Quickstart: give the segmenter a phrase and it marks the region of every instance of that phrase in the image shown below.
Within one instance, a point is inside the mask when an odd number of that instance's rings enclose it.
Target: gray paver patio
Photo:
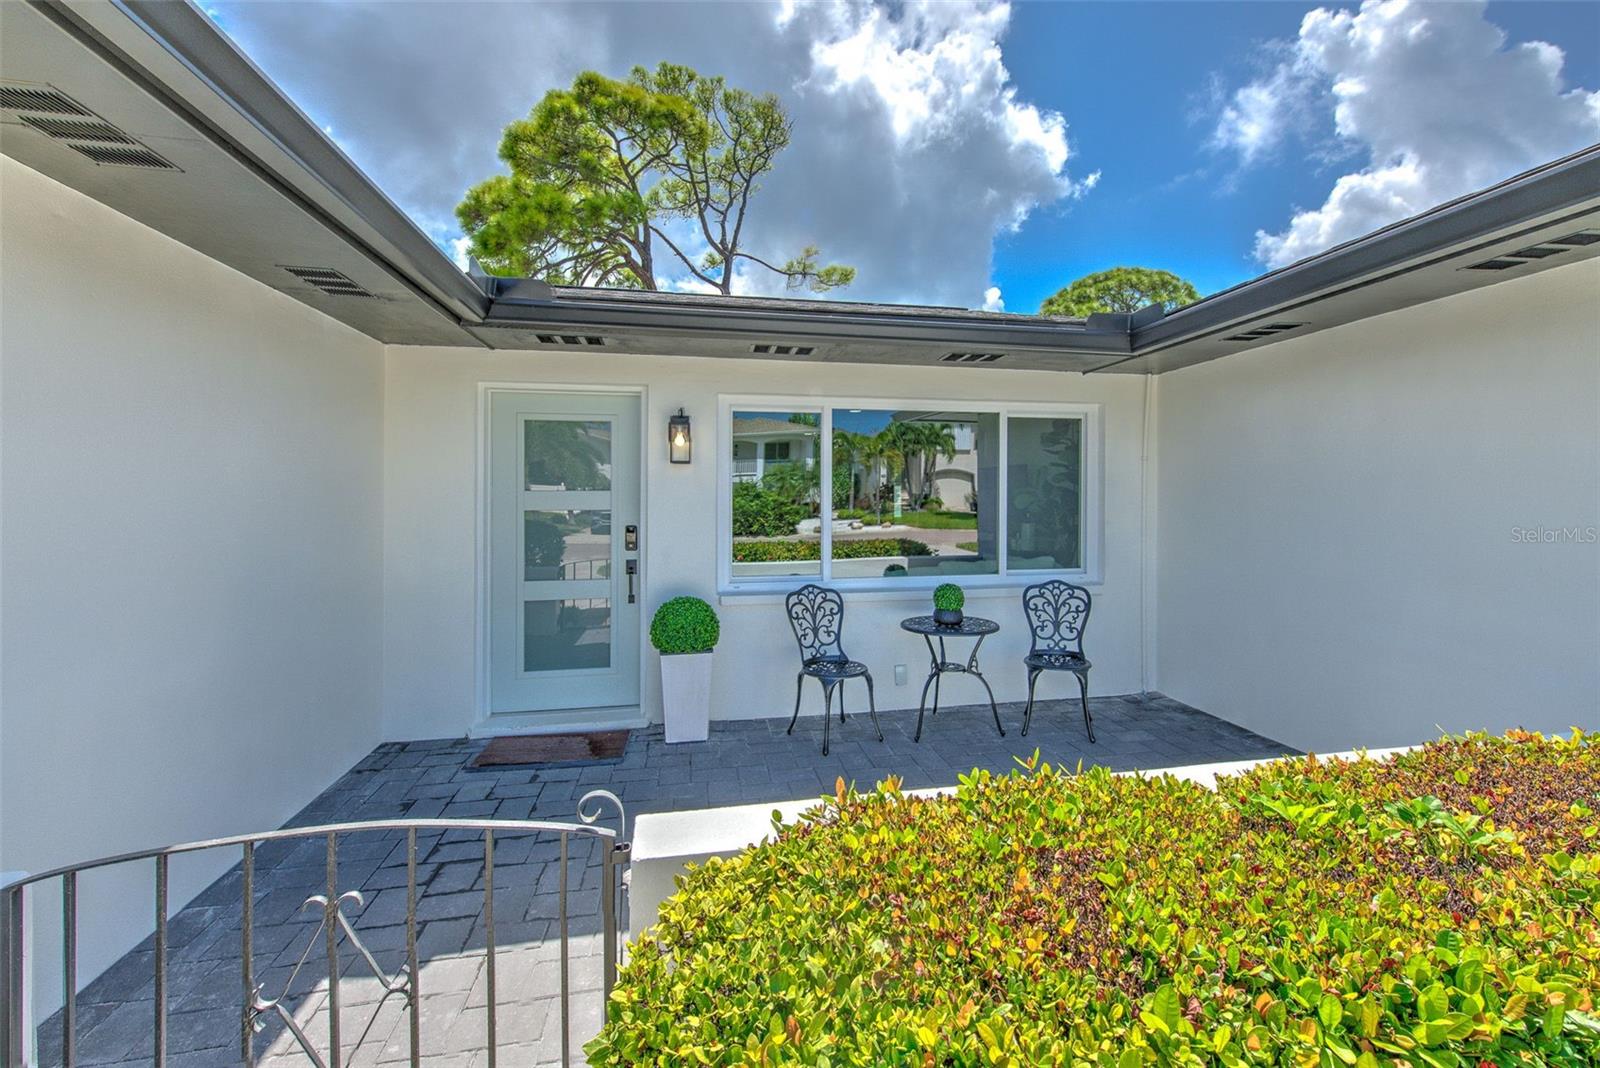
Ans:
[[[893,773],[909,788],[949,785],[975,766],[1005,773],[1037,747],[1043,758],[1064,767],[1154,768],[1291,753],[1291,749],[1159,695],[1093,699],[1097,744],[1087,742],[1076,700],[1042,701],[1027,739],[1020,736],[1021,705],[1001,705],[1007,736],[997,736],[986,704],[947,708],[928,720],[921,743],[912,742],[916,711],[880,713],[886,741],[878,742],[863,711],[833,725],[831,753],[820,756],[821,718],[805,717],[789,737],[786,719],[716,722],[709,742],[668,746],[659,726],[634,732],[620,763],[560,768],[512,767],[478,770],[466,766],[484,742],[464,739],[382,744],[307,806],[287,826],[403,818],[572,820],[578,799],[590,789],[607,788],[622,798],[629,814],[820,797],[840,776],[865,788]],[[483,1068],[487,997],[481,837],[474,831],[419,834],[419,944],[423,1062],[435,1068]],[[557,842],[549,838],[505,837],[496,844],[495,909],[499,1064],[508,1066],[560,1064]],[[172,1068],[239,1064],[241,874],[235,868],[170,921],[169,1057]],[[326,958],[315,914],[300,911],[306,896],[325,890],[324,842],[319,840],[265,845],[257,849],[253,965],[269,998],[288,988],[285,1006],[314,1042],[328,1040]],[[151,1065],[153,943],[147,940],[86,988],[78,997],[78,1061],[84,1065]],[[365,901],[353,923],[382,968],[394,975],[405,961],[406,849],[402,834],[350,835],[340,842],[340,888],[361,890]],[[574,840],[570,863],[571,1048],[575,1064],[601,1018],[598,919],[599,853],[590,840]],[[381,1002],[384,989],[348,944],[341,955],[341,1043],[351,1068],[408,1061],[408,1030],[399,996]],[[275,1020],[254,1040],[258,1063],[273,1068],[311,1064]],[[40,1027],[41,1065],[60,1064],[60,1014]],[[310,943],[309,957],[298,974],[293,968]]]

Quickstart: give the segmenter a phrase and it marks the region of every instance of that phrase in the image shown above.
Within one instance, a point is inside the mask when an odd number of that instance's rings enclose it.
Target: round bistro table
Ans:
[[[919,715],[914,741],[920,741],[929,686],[934,692],[933,715],[937,713],[939,698],[939,680],[944,673],[965,674],[976,677],[986,690],[997,730],[1001,736],[1005,735],[992,690],[978,666],[978,652],[984,638],[1001,628],[994,620],[968,615],[957,625],[940,625],[930,614],[903,619],[900,625],[903,630],[923,636],[930,658],[930,669],[919,703]],[[975,638],[976,642],[964,663],[948,660],[944,643],[947,638]],[[935,650],[935,637],[939,641]]]

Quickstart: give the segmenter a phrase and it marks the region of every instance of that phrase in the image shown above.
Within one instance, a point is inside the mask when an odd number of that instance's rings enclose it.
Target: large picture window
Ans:
[[[723,585],[749,589],[788,588],[806,580],[887,588],[957,579],[973,586],[1037,580],[1044,571],[1089,577],[1095,558],[1097,437],[1096,406],[980,405],[959,408],[866,402],[789,404],[767,400],[725,403],[722,413]]]

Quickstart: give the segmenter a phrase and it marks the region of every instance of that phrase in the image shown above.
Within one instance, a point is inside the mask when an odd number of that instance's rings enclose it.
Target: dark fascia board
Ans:
[[[1083,324],[1018,317],[1014,320],[891,312],[813,309],[731,309],[726,302],[697,307],[674,300],[607,300],[602,292],[528,300],[506,295],[492,304],[489,325],[605,330],[611,328],[702,334],[771,335],[822,340],[883,340],[944,345],[1110,354],[1114,357],[1095,370],[1109,370],[1143,356],[1237,328],[1238,324],[1359,287],[1382,283],[1398,274],[1505,240],[1507,230],[1592,205],[1600,188],[1600,145],[1596,145],[1259,277],[1163,316],[1157,306],[1128,315],[1095,315]]]
[[[140,79],[141,83],[224,148],[380,265],[387,266],[420,295],[456,321],[481,319],[489,299],[295,104],[189,0],[113,0],[109,7],[130,21],[293,162],[298,174],[261,160],[183,99],[183,91],[152,76],[136,58],[120,54],[93,28],[93,9],[33,1],[36,7]],[[362,224],[389,244],[398,256],[383,254],[343,221],[331,217],[300,184],[308,180],[322,186]]]
[[[1594,145],[1481,191],[1467,195],[1191,304],[1132,332],[1132,358],[1232,329],[1241,322],[1357,286],[1378,283],[1400,270],[1409,270],[1432,257],[1462,255],[1475,241],[1485,246],[1503,240],[1504,231],[1539,218],[1594,202],[1600,187],[1600,145]]]
[[[108,8],[131,21],[281,151],[301,173],[290,175],[255,158],[183,98],[181,89],[167,87],[126,56],[110,56],[143,76],[143,83],[284,193],[458,322],[517,327],[614,328],[687,334],[778,335],[842,341],[857,339],[1105,354],[1112,357],[1101,369],[1221,331],[1257,316],[1386,277],[1404,265],[1496,235],[1527,220],[1593,199],[1600,186],[1600,144],[1199,301],[1153,322],[1141,311],[1121,322],[1068,323],[1017,316],[1015,321],[899,312],[690,306],[633,301],[524,297],[529,285],[493,301],[479,284],[464,274],[189,0],[112,0]],[[315,182],[399,254],[389,257],[322,209],[299,182]],[[92,7],[30,1],[103,52],[112,49],[93,27]]]
[[[549,300],[503,297],[494,301],[484,324],[490,326],[550,329],[554,332],[602,332],[608,329],[691,335],[777,336],[818,341],[886,341],[961,347],[970,345],[1019,350],[1125,355],[1130,351],[1127,331],[1094,329],[1082,324],[1017,317],[1016,321],[997,322],[990,318],[852,311],[844,304],[838,310],[757,308],[742,309],[723,303],[700,307],[674,302],[651,302],[635,299],[608,301],[601,296],[586,295],[578,300],[560,296]]]

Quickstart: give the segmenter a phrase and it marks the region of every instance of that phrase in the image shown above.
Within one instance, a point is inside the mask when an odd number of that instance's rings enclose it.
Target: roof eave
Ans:
[[[1569,210],[1581,214],[1600,189],[1600,145],[1593,145],[1555,161],[1263,275],[1179,309],[1146,326],[1135,328],[1131,340],[1131,356],[1135,357],[1228,330],[1251,318],[1292,308],[1354,286],[1373,285],[1399,271],[1416,269],[1435,257],[1452,257],[1505,240],[1506,232]]]
[[[82,35],[94,35],[110,53],[144,44],[160,51],[129,56],[135,66],[150,71],[158,53],[177,63],[283,155],[277,160],[258,159],[246,144],[187,98],[188,93],[146,78],[146,90],[165,97],[169,105],[207,128],[302,203],[305,208],[345,234],[347,240],[370,251],[449,314],[472,322],[488,309],[489,299],[427,236],[424,232],[190,0],[113,0],[109,6],[148,37],[145,43],[120,32],[123,25],[100,16],[94,6],[37,5]]]
[[[619,330],[661,334],[754,337],[773,336],[820,341],[900,342],[955,347],[975,345],[1018,350],[1124,355],[1131,353],[1129,333],[1118,330],[1093,329],[1083,324],[1046,320],[997,323],[988,319],[804,309],[778,310],[768,307],[742,309],[722,305],[702,307],[636,301],[608,301],[585,296],[582,300],[503,298],[493,301],[483,326],[551,328],[554,332]]]

